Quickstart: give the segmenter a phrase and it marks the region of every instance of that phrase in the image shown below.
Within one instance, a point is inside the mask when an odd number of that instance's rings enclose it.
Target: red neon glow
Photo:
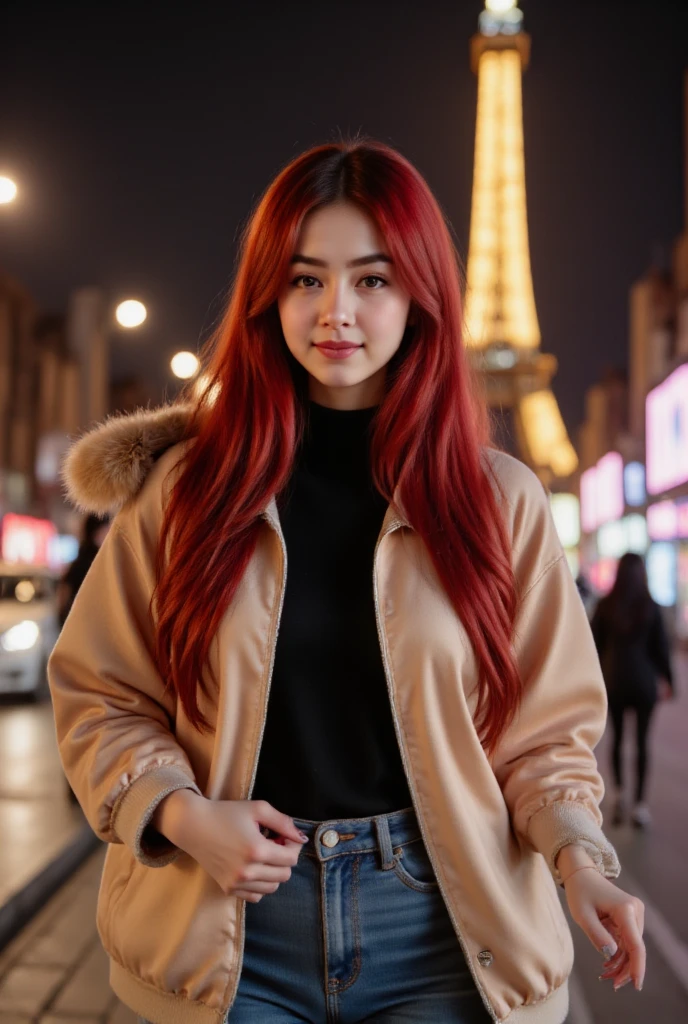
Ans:
[[[1,554],[4,561],[13,563],[22,562],[38,566],[47,566],[49,562],[49,547],[51,539],[57,534],[57,529],[51,521],[8,513],[2,518],[1,527],[2,540],[1,547]]]
[[[590,567],[588,573],[591,582],[596,591],[602,595],[608,593],[612,586],[616,577],[617,560],[612,558],[604,558],[599,560]]]
[[[654,494],[678,485],[688,480],[688,364],[684,364],[647,395],[646,410],[647,491]]]

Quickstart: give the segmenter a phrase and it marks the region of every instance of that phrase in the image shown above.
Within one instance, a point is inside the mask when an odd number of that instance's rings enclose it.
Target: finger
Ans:
[[[230,894],[251,903],[257,903],[263,898],[262,894],[253,893],[246,890],[235,890]]]
[[[625,970],[615,977],[613,987],[615,992],[617,991],[631,981],[631,969],[629,964]]]
[[[255,801],[255,810],[259,823],[267,826],[277,833],[302,845],[308,841],[308,837],[297,828],[291,818],[276,809],[266,801]]]
[[[636,915],[636,904],[629,902],[620,905],[613,909],[613,917],[621,934],[621,941],[629,956],[630,962],[630,975],[639,991],[642,987],[645,973],[646,961],[646,952]]]
[[[273,882],[265,882],[263,879],[255,881],[248,881],[242,880],[239,886],[232,891],[235,896],[239,891],[253,894],[268,895],[274,893],[279,886],[279,883]]]
[[[624,962],[628,960],[628,955],[626,950],[622,947],[620,947],[616,954],[604,963],[603,973],[614,973]]]
[[[626,953],[621,958],[615,958],[613,965],[607,963],[599,977],[601,980],[613,980],[618,978],[630,965],[630,959]]]
[[[272,840],[264,839],[256,848],[254,852],[255,856],[252,858],[255,866],[262,865],[268,865],[274,867],[293,867],[295,863],[295,853],[298,853],[303,844],[299,843],[294,843],[289,846],[283,846]]]
[[[262,863],[249,865],[245,868],[241,880],[241,885],[246,886],[250,883],[259,882],[272,883],[276,882],[280,883],[285,882],[289,879],[291,868],[288,866],[274,866]]]
[[[618,945],[611,931],[602,922],[593,909],[585,909],[578,922],[583,930],[597,950],[608,960],[618,952]]]

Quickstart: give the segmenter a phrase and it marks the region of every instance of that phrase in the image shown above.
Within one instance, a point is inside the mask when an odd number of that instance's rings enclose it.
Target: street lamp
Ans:
[[[121,302],[117,307],[115,313],[117,321],[122,327],[129,328],[134,328],[140,326],[145,320],[147,316],[147,310],[143,303],[137,300],[131,299]]]
[[[17,195],[17,185],[12,179],[6,176],[0,176],[0,204],[8,204],[14,201]]]
[[[172,371],[176,377],[186,380],[195,376],[199,369],[200,365],[198,358],[192,353],[187,351],[182,351],[175,354],[171,360],[170,364]]]

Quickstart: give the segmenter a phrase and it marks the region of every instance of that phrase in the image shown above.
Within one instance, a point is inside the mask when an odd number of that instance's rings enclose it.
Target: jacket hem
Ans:
[[[553,993],[544,999],[533,1004],[520,1006],[514,1009],[506,1016],[499,1019],[499,1024],[564,1024],[569,1011],[569,998],[568,983],[566,980],[559,988],[555,989]]]
[[[119,999],[135,1013],[153,1024],[218,1024],[225,1019],[226,1011],[216,1010],[202,1003],[192,1000],[185,996],[163,992],[138,978],[110,957],[110,986]]]

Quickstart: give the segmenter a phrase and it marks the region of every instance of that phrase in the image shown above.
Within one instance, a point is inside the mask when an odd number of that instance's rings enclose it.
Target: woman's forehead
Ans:
[[[371,217],[354,204],[341,202],[318,208],[306,217],[300,231],[295,250],[299,254],[317,258],[329,263],[343,263],[375,253],[386,253],[387,249],[383,238],[377,226]]]

